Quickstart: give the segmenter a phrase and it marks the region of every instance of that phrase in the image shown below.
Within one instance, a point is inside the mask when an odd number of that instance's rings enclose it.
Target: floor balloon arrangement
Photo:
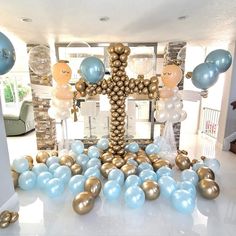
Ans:
[[[215,172],[219,169],[220,163],[215,159],[209,159],[201,156],[201,160],[194,159],[190,161],[187,151],[179,151],[175,158],[175,163],[163,157],[160,143],[162,139],[158,137],[155,142],[150,144],[143,150],[136,142],[132,142],[126,145],[124,158],[112,154],[108,151],[109,147],[109,143],[108,139],[103,138],[98,141],[96,145],[85,149],[82,141],[78,140],[74,141],[71,145],[71,150],[52,151],[51,153],[44,151],[38,152],[35,163],[31,156],[24,156],[14,160],[12,164],[12,175],[14,182],[14,186],[24,190],[30,190],[34,188],[38,188],[45,192],[51,198],[55,198],[61,196],[67,187],[74,197],[72,204],[74,211],[81,215],[88,213],[92,210],[96,199],[101,192],[106,201],[115,202],[122,194],[127,208],[140,208],[146,201],[153,201],[157,199],[161,196],[168,199],[173,208],[182,213],[190,214],[194,211],[197,189],[201,196],[207,199],[214,199],[219,195],[220,191],[219,185],[215,181]],[[181,171],[180,176],[180,182],[175,180],[176,171]]]

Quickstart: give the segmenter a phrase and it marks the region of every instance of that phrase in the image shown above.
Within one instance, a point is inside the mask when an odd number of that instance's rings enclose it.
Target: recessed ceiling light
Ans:
[[[100,21],[105,22],[110,20],[110,18],[106,16],[99,18]]]
[[[184,16],[180,16],[176,19],[180,20],[184,20],[189,17],[185,15]]]
[[[21,19],[20,17],[20,21],[29,23],[33,21],[32,20],[31,18],[22,17]]]

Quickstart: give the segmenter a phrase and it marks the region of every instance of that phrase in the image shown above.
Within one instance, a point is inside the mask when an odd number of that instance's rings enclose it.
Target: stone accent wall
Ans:
[[[34,111],[35,125],[36,136],[37,142],[37,149],[40,150],[52,150],[56,148],[56,127],[55,120],[51,119],[48,114],[48,110],[50,106],[50,99],[41,98],[36,95],[32,88],[32,99]],[[37,85],[52,86],[52,76],[42,76],[36,75],[29,67],[31,85]],[[33,46],[38,46],[36,45],[27,45],[28,52]]]
[[[185,46],[186,46],[186,42],[172,42],[168,43],[165,49],[164,58],[164,65],[172,64],[177,58],[177,56],[180,50]],[[173,127],[174,129],[176,144],[177,149],[179,149],[179,143],[180,135],[181,123],[179,122],[180,123],[175,123]],[[183,60],[180,66],[183,71],[183,77],[181,81],[178,86],[179,90],[183,90],[184,75],[185,73],[184,69],[185,69],[185,55],[182,54],[183,57],[182,58]]]

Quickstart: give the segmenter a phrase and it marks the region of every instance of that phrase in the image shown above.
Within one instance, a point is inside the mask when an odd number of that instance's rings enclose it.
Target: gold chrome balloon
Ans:
[[[118,54],[123,54],[126,48],[125,47],[122,43],[116,43],[114,46],[114,51]]]
[[[152,154],[148,156],[149,159],[152,163],[160,159],[161,158],[157,155],[159,154]]]
[[[37,155],[36,154],[36,159],[37,163],[45,163],[46,164],[47,159],[50,157],[49,153],[45,151],[39,151]]]
[[[152,93],[156,92],[157,90],[157,84],[155,83],[150,83],[148,87],[149,92]]]
[[[114,157],[112,153],[108,152],[107,152],[103,154],[100,159],[101,159],[102,163],[112,162],[113,158]]]
[[[71,169],[72,175],[78,175],[82,174],[83,170],[82,166],[76,163],[74,164],[70,167]]]
[[[15,189],[18,185],[18,183],[19,173],[15,172],[17,171],[11,170],[12,179],[13,179],[14,187]]]
[[[84,186],[84,190],[91,193],[95,199],[98,195],[99,195],[102,187],[101,181],[97,178],[93,176],[91,177],[89,177],[85,182]]]
[[[215,199],[220,194],[220,190],[219,186],[214,180],[210,179],[202,179],[198,184],[198,188],[200,195],[207,199]]]
[[[134,159],[138,156],[134,153],[129,152],[125,155],[124,160],[126,161],[130,159]]]
[[[29,164],[32,163],[33,165],[33,160],[32,156],[26,155],[23,157],[28,160]]]
[[[60,157],[59,164],[61,165],[65,165],[69,167],[71,167],[75,162],[73,158],[74,157],[72,157],[69,155],[64,155]]]
[[[104,178],[107,178],[109,173],[111,170],[116,168],[117,167],[113,164],[108,162],[109,163],[104,163],[101,167],[101,173]]]
[[[173,168],[172,167],[169,161],[164,159],[161,159],[156,161],[152,164],[155,171],[156,171],[160,168],[164,166],[168,166],[169,168]]]
[[[3,222],[5,221],[1,222],[0,220],[0,228],[5,228],[9,226],[10,222],[9,221]]]
[[[125,163],[125,160],[122,158],[118,156],[119,157],[115,157],[112,161],[112,162],[117,168],[121,168]]]
[[[57,150],[53,150],[50,152],[50,156],[58,156],[58,151]]]
[[[10,223],[13,223],[17,221],[19,217],[19,213],[17,212],[11,212],[11,218]]]
[[[181,153],[177,155],[175,159],[175,162],[179,169],[182,170],[189,169],[191,165],[191,162],[189,158]]]
[[[198,178],[199,176],[199,181],[203,179],[210,179],[214,180],[215,179],[215,175],[214,173],[210,168],[206,167],[201,167],[197,170]]]
[[[4,211],[0,214],[0,222],[10,222],[11,218],[11,214],[10,211],[6,210]]]
[[[85,80],[80,79],[75,85],[76,90],[80,92],[85,91],[86,87],[86,85],[84,81]]]
[[[149,180],[145,181],[141,186],[141,187],[143,190],[145,194],[145,198],[148,200],[153,200],[157,199],[160,195],[160,188],[158,184],[155,181]]]
[[[125,176],[126,179],[129,175],[136,175],[137,173],[137,167],[134,165],[130,164],[126,164],[122,166],[121,169],[123,172]]]
[[[75,197],[72,204],[73,208],[76,213],[81,215],[86,214],[91,211],[94,205],[94,198],[92,194],[93,193],[85,192],[81,192]]]

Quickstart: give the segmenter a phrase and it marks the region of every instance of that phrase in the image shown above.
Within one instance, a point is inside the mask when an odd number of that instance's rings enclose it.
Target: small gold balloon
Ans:
[[[107,162],[109,163],[104,163],[101,167],[101,173],[104,178],[107,178],[109,173],[112,169],[116,169],[116,166],[114,164]]]
[[[113,157],[114,157],[112,153],[108,152],[107,152],[103,154],[100,159],[101,159],[102,163],[112,162]]]
[[[58,156],[58,151],[57,150],[53,150],[50,152],[50,156]]]
[[[82,192],[75,196],[72,204],[73,208],[76,213],[81,215],[86,214],[91,211],[94,205],[94,198],[92,194],[93,193],[87,192]]]
[[[219,186],[214,180],[210,179],[202,179],[198,184],[198,188],[200,195],[207,199],[215,199],[220,194],[220,190]]]
[[[159,168],[160,168],[164,166],[168,166],[169,168],[173,168],[172,167],[169,161],[164,159],[159,159],[161,160],[158,160],[153,163],[153,167],[156,172]]]
[[[113,62],[113,66],[118,67],[122,66],[121,65],[121,61],[119,60],[117,60]]]
[[[114,61],[118,59],[119,57],[117,53],[111,53],[109,58],[110,58],[111,61]]]
[[[3,222],[0,221],[0,228],[5,228],[9,226],[10,222],[9,221]]]
[[[94,198],[96,198],[100,193],[102,186],[101,181],[97,178],[93,176],[94,177],[89,177],[85,182],[84,186],[84,190],[91,193]]]
[[[13,223],[17,221],[19,217],[19,213],[17,212],[11,212],[11,218],[10,223]]]
[[[134,153],[129,152],[125,155],[124,160],[126,161],[130,159],[134,159],[138,156]]]
[[[199,176],[199,181],[203,179],[210,179],[214,180],[215,179],[215,175],[214,173],[210,168],[206,167],[201,167],[197,170],[198,178]]]
[[[156,92],[157,90],[157,84],[155,83],[150,83],[148,87],[149,92],[152,93]]]
[[[33,164],[33,160],[32,156],[26,155],[23,157],[28,160],[28,162]]]
[[[158,83],[158,78],[156,76],[152,76],[154,77],[150,77],[152,78],[150,79],[151,83]]]
[[[123,54],[125,50],[125,46],[121,43],[116,43],[114,46],[114,51],[118,54]]]
[[[177,155],[175,159],[175,162],[179,169],[182,170],[189,169],[191,165],[191,162],[189,158],[181,153]]]
[[[80,92],[85,91],[86,87],[85,82],[84,81],[80,79],[75,85],[76,90]]]
[[[130,164],[126,164],[122,166],[121,169],[123,172],[125,176],[126,179],[129,175],[136,175],[137,173],[137,167],[134,165]]]
[[[19,173],[15,172],[17,171],[11,170],[12,179],[13,179],[14,187],[15,189],[18,185],[18,183]]]
[[[120,61],[122,62],[126,62],[127,60],[127,55],[125,54],[121,54],[120,57]]]
[[[110,44],[107,49],[110,54],[114,52],[114,44]]]
[[[117,168],[121,168],[125,163],[125,160],[123,158],[119,157],[115,157],[112,161],[112,162]]]
[[[39,154],[36,155],[36,159],[37,163],[45,163],[45,165],[47,160],[50,156],[49,153],[45,151],[41,151],[37,153]]]
[[[72,157],[69,155],[64,155],[60,157],[59,164],[61,165],[65,165],[69,167],[71,167],[75,162],[73,158],[74,157]]]
[[[156,161],[160,159],[161,158],[157,155],[159,154],[152,154],[148,156],[149,160],[153,163]]]
[[[124,46],[124,53],[128,56],[130,53],[130,48],[128,46]]]
[[[160,188],[158,184],[155,181],[149,180],[145,181],[141,186],[141,187],[143,190],[145,194],[145,198],[148,200],[153,200],[157,199],[160,195]]]
[[[144,79],[143,84],[145,85],[143,86],[148,86],[150,84],[150,80],[148,79]]]
[[[11,218],[11,213],[7,210],[3,211],[0,215],[0,222],[10,222]]]
[[[154,93],[149,93],[148,96],[149,99],[154,99]]]
[[[149,163],[150,163],[150,160],[145,156],[139,156],[135,158],[135,161],[139,163],[137,164],[146,163],[144,162]]]
[[[71,169],[71,171],[73,175],[78,175],[82,174],[83,170],[82,166],[76,163],[74,164],[70,167]]]

